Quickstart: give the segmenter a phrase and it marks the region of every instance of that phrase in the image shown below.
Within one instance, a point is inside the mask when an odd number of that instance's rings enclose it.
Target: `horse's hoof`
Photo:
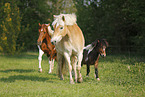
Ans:
[[[42,68],[39,68],[38,72],[39,71],[41,74],[42,72]]]
[[[97,81],[100,81],[99,77],[98,79],[97,77]]]
[[[53,72],[51,71],[47,72],[50,74]]]
[[[86,77],[89,77],[89,75],[86,75]]]
[[[64,80],[63,76],[62,78],[61,76],[60,80]]]
[[[70,84],[75,84],[73,80],[70,80]]]
[[[80,78],[78,78],[78,83],[82,83],[83,81],[82,77]]]
[[[53,72],[48,72],[50,74]]]

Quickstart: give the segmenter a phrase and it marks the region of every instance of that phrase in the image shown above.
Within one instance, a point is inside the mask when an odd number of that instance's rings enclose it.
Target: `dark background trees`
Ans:
[[[144,54],[145,52],[145,46],[144,44],[145,40],[144,36],[145,32],[144,27],[145,29],[145,11],[143,11],[145,8],[145,2],[142,0],[114,0],[88,0],[89,2],[88,4],[83,2],[79,0],[75,0],[80,3],[77,3],[77,7],[78,11],[77,10],[78,22],[79,26],[81,27],[84,33],[86,41],[87,44],[93,41],[97,38],[105,38],[109,41],[110,47],[110,51],[113,52],[121,53],[122,52],[135,52]]]
[[[145,10],[145,4],[144,0],[1,0],[0,3],[0,31],[1,29],[0,36],[0,51],[4,53],[12,53],[11,51],[15,52],[23,50],[24,51],[32,50],[33,51],[37,50],[36,42],[38,37],[38,23],[51,23],[53,20],[53,15],[63,13],[75,13],[77,16],[77,22],[83,32],[85,37],[86,45],[93,41],[97,38],[106,38],[110,44],[109,51],[110,53],[115,52],[119,53],[126,52],[137,52],[141,54],[145,54],[145,13],[144,8]],[[10,9],[5,5],[9,5]],[[11,21],[8,20],[11,18]],[[6,10],[7,7],[7,12]]]

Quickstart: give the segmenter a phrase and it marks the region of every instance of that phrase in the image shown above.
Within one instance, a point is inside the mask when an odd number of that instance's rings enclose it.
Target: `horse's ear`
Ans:
[[[39,25],[40,26],[41,26],[40,22]]]
[[[65,17],[63,16],[62,15],[62,20],[65,21]]]
[[[56,26],[56,24],[52,26],[54,27],[53,28],[57,27]]]
[[[107,47],[109,46],[109,44],[106,40],[105,42]]]

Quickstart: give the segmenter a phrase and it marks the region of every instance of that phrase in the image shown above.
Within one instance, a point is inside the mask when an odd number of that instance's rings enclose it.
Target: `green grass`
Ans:
[[[5,55],[0,54],[0,97],[145,97],[145,83],[144,85],[145,79],[145,58],[140,56],[136,57],[130,57],[123,55],[109,55],[105,58],[100,58],[99,63],[99,71],[100,81],[97,81],[94,76],[94,66],[91,66],[91,68],[90,77],[85,77],[86,73],[86,66],[84,65],[81,70],[83,78],[83,83],[76,83],[73,85],[69,84],[69,75],[68,73],[64,76],[65,80],[63,81],[58,78],[56,70],[57,66],[57,62],[55,62],[55,65],[54,70],[52,74],[48,74],[49,67],[47,57],[43,56],[42,66],[43,72],[41,73],[38,72],[38,53],[29,52],[18,55],[11,56]]]

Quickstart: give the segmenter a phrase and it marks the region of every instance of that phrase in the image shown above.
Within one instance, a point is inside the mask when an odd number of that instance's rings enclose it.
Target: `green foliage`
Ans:
[[[36,42],[38,37],[38,23],[52,23],[53,19],[53,15],[57,15],[61,13],[76,13],[77,17],[77,23],[84,33],[86,45],[90,43],[96,39],[97,38],[106,38],[108,41],[110,45],[110,51],[113,52],[128,52],[126,51],[135,52],[139,52],[140,54],[144,54],[145,50],[145,37],[145,14],[144,10],[145,8],[145,4],[144,0],[88,0],[35,0],[1,0],[0,3],[0,13],[1,11],[0,18],[0,26],[1,34],[0,32],[1,37],[0,46],[0,51],[4,52],[5,48],[8,52],[12,52],[8,49],[12,48],[13,51],[17,51],[23,49],[26,51],[31,50],[35,51],[36,50],[37,50]],[[5,3],[10,3],[10,9],[4,12],[5,7]],[[10,33],[11,30],[11,34],[9,34],[9,37],[14,37],[12,38],[8,38],[7,33]],[[13,40],[15,36],[16,40]],[[9,43],[11,42],[12,44]],[[3,48],[2,46],[3,43]]]
[[[76,11],[75,6],[72,0],[40,0],[19,0],[17,3],[18,7],[20,8],[20,12],[22,17],[21,25],[22,25],[21,29],[23,29],[22,31],[22,35],[20,35],[18,43],[24,42],[25,50],[36,50],[37,48],[36,44],[38,36],[38,23],[47,23],[47,24],[52,22],[53,20],[53,16],[54,14],[67,13],[71,13]]]
[[[20,32],[20,25],[21,27],[20,20],[21,20],[20,16],[19,9],[15,3],[14,4],[14,0],[13,0],[9,3],[7,3],[1,2],[2,6],[1,10],[2,10],[3,19],[0,20],[2,20],[0,28],[1,28],[0,39],[0,51],[5,52],[3,53],[14,54],[16,51],[16,46],[17,46],[16,42],[18,38],[18,36]]]
[[[85,36],[86,42],[86,44],[90,43],[96,39],[97,38],[106,38],[109,42],[111,49],[115,52],[130,51],[134,51],[134,52],[138,51],[142,53],[144,53],[145,46],[144,45],[145,39],[143,38],[144,36],[145,28],[144,30],[145,22],[145,12],[143,11],[145,7],[144,8],[145,2],[142,0],[138,0],[140,1],[134,0],[136,1],[130,0],[115,0],[117,1],[111,0],[100,0],[100,2],[96,2],[99,0],[85,0],[87,2],[83,2],[85,1],[83,0],[73,0],[77,2],[77,6],[76,4],[77,9],[78,23],[81,28],[82,29]],[[112,46],[116,46],[115,48]]]
[[[106,58],[100,58],[99,63],[99,71],[100,81],[97,81],[94,76],[94,66],[91,66],[91,70],[90,75],[89,77],[86,77],[86,68],[85,64],[81,69],[81,71],[83,78],[83,83],[76,83],[73,85],[69,84],[69,72],[68,74],[64,76],[65,80],[60,80],[57,75],[56,71],[57,67],[57,62],[55,62],[54,69],[52,74],[48,74],[49,64],[48,66],[48,61],[46,56],[43,56],[42,66],[43,72],[41,73],[38,72],[38,53],[28,52],[20,55],[10,56],[4,55],[0,55],[0,60],[1,58],[0,65],[0,96],[3,97],[18,97],[22,96],[23,97],[27,96],[32,97],[39,97],[37,96],[46,97],[99,97],[144,97],[145,95],[144,91],[145,89],[145,77],[144,79],[145,73],[144,74],[145,66],[145,58],[143,57],[137,56],[131,57],[123,55],[116,56],[110,55],[112,56],[106,56]]]
[[[41,0],[43,1],[39,0],[19,0],[18,2],[17,0],[17,5],[20,9],[20,13],[22,17],[21,26],[22,34],[19,36],[18,43],[24,43],[24,49],[27,50],[33,50],[37,49],[36,42],[37,42],[38,34],[38,23],[50,23],[50,18],[49,20],[50,15],[49,12],[50,14],[50,9],[48,5],[48,0]]]

